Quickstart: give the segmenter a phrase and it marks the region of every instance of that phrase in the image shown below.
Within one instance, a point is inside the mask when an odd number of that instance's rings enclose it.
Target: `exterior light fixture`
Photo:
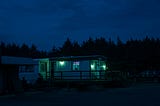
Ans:
[[[64,61],[60,61],[59,63],[62,67],[64,65]]]
[[[102,66],[105,71],[106,69],[106,65],[104,65]]]
[[[91,69],[94,70],[95,69],[95,65],[93,64],[91,64]]]

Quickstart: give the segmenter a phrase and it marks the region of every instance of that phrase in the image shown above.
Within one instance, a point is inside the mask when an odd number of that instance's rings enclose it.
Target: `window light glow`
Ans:
[[[106,65],[104,65],[102,66],[105,71],[106,69]]]
[[[74,63],[73,61],[73,70],[79,70],[80,66],[79,67],[80,63],[79,61],[75,61]]]
[[[77,65],[81,64],[77,61],[72,63],[74,64],[72,65]]]
[[[94,70],[95,69],[95,65],[93,64],[91,64],[91,69]]]

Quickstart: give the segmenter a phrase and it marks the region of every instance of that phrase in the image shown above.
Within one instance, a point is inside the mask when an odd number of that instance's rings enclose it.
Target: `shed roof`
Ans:
[[[29,58],[19,57],[5,56],[1,56],[1,64],[6,64],[19,65],[26,65],[37,64],[37,63],[35,60],[34,62],[32,58]]]

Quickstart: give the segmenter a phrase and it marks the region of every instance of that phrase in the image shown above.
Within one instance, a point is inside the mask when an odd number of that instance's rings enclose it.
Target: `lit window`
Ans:
[[[95,65],[93,64],[91,64],[91,70],[95,70]]]
[[[77,62],[73,62],[73,70],[79,70],[79,68],[80,62],[76,61]]]

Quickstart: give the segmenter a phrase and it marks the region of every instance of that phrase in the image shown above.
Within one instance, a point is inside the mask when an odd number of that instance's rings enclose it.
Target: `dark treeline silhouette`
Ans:
[[[116,43],[114,42],[110,39],[106,40],[107,39],[100,37],[102,38],[98,38],[94,39],[90,38],[82,43],[83,44],[80,44],[76,41],[72,42],[69,38],[67,38],[63,45],[59,48],[54,47],[49,51],[51,52],[42,51],[38,50],[36,46],[35,45],[29,46],[25,44],[23,44],[19,46],[13,43],[14,44],[6,44],[2,42],[1,43],[0,48],[1,46],[2,55],[15,56],[27,57],[36,58],[50,57],[65,56],[94,55],[103,55],[107,57],[108,59],[109,66],[110,70],[117,70],[130,71],[139,72],[145,70],[160,70],[160,39],[157,38],[157,39],[146,37],[142,40],[135,40],[131,39],[127,41],[124,43],[121,41],[119,37],[117,37],[117,41]]]
[[[47,56],[47,52],[46,51],[42,51],[38,50],[36,46],[33,44],[30,48],[28,45],[24,44],[23,44],[20,46],[14,43],[10,44],[6,44],[3,42],[2,41],[0,45],[1,51],[1,55],[8,56],[24,57],[39,58],[45,57]]]

